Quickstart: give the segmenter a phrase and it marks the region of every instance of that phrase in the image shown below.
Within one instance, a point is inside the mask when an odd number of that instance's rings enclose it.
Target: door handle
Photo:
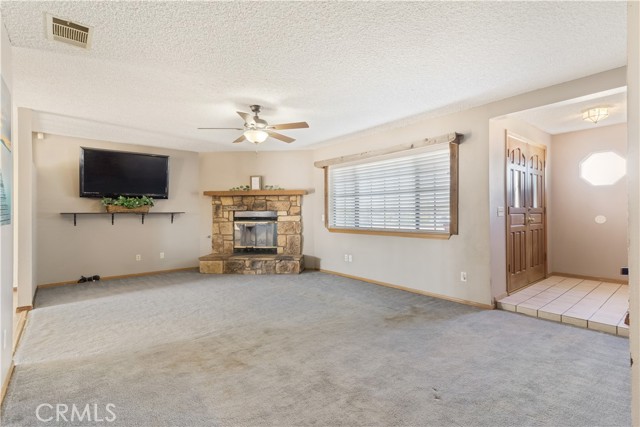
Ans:
[[[531,223],[535,221],[535,219],[531,216],[530,215],[527,219],[528,222]]]

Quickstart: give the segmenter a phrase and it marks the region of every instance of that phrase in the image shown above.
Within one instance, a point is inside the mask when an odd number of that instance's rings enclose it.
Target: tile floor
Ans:
[[[521,313],[532,316],[605,332],[622,336],[628,336],[628,326],[623,323],[628,307],[628,286],[613,283],[556,276],[552,276],[500,300],[496,303],[500,309]]]

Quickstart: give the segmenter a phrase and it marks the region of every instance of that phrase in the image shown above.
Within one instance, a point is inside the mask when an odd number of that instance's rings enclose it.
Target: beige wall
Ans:
[[[507,131],[535,144],[546,146],[546,152],[547,166],[552,155],[550,135],[521,120],[506,116],[490,120],[490,180],[494,189],[491,193],[490,205],[491,253],[491,289],[494,300],[506,295],[506,216],[498,216],[498,207],[505,209],[505,157],[506,143],[505,136]],[[546,174],[547,228],[547,237],[553,233],[553,226],[550,215],[550,209],[552,202],[550,195],[550,180],[554,173],[547,167]],[[551,249],[548,244],[547,250],[548,260],[551,255]],[[502,186],[503,192],[499,191]]]
[[[12,339],[13,301],[13,268],[14,264],[13,247],[14,221],[12,217],[12,224],[0,226],[0,353],[0,388],[5,382],[12,358]],[[0,15],[0,73],[11,92],[12,89],[12,62],[10,42]],[[13,162],[12,156],[4,150],[0,155],[3,167]],[[16,129],[14,120],[12,128],[13,134],[12,139],[16,141]]]
[[[198,184],[198,154],[193,152],[179,151],[51,135],[47,134],[43,140],[34,139],[33,156],[36,168],[37,204],[37,247],[36,267],[38,284],[76,280],[82,275],[92,275],[111,276],[198,266],[198,248],[199,205]],[[169,200],[157,200],[153,211],[185,211],[183,215],[176,216],[172,225],[168,216],[146,216],[144,226],[138,216],[115,217],[115,225],[111,225],[110,216],[80,216],[74,228],[71,216],[61,216],[59,212],[104,212],[99,199],[79,198],[79,160],[80,146],[170,155]],[[143,257],[141,261],[134,260],[137,253]],[[165,252],[165,259],[160,259],[160,252]]]
[[[507,114],[623,86],[626,82],[625,69],[618,69],[510,98],[480,107],[441,117],[425,118],[401,127],[372,129],[361,135],[338,139],[328,146],[314,150],[314,161],[411,142],[455,131],[465,135],[460,151],[459,235],[443,240],[331,233],[326,230],[319,219],[323,213],[323,175],[320,169],[314,170],[315,203],[314,226],[315,256],[320,259],[320,268],[437,294],[447,297],[489,305],[495,292],[500,294],[502,285],[492,288],[492,264],[504,263],[504,253],[498,245],[492,246],[490,218],[493,206],[504,205],[504,178],[494,174],[494,166],[503,170],[504,164],[501,159],[498,166],[495,160],[503,156],[503,145],[490,143],[489,120]],[[342,256],[346,253],[353,254],[353,263],[345,263]],[[461,271],[467,272],[468,280],[465,284],[459,280]]]
[[[548,165],[554,176],[550,181],[552,192],[552,206],[550,216],[553,220],[554,232],[549,234],[549,245],[552,249],[550,260],[551,272],[574,274],[613,279],[624,279],[619,273],[620,267],[628,265],[627,244],[627,225],[628,209],[626,176],[612,186],[593,186],[578,176],[580,163],[592,153],[604,151],[613,151],[625,158],[627,149],[627,126],[623,125],[599,126],[589,130],[556,135],[552,137],[553,157]],[[597,224],[594,219],[598,215],[604,215],[608,220],[603,224]]]
[[[629,215],[629,260],[630,274],[629,278],[630,292],[630,342],[632,365],[632,375],[631,379],[632,391],[632,425],[640,427],[640,286],[639,282],[640,258],[640,118],[640,3],[636,1],[628,1],[628,70],[627,77],[628,87],[627,104],[628,126],[628,151]]]
[[[315,160],[323,160],[343,155],[352,154],[405,143],[410,143],[452,132],[464,133],[465,137],[459,148],[459,234],[447,240],[336,233],[329,233],[320,221],[315,221],[315,252],[320,260],[320,269],[327,270],[485,304],[490,304],[489,276],[488,181],[488,169],[487,142],[489,121],[482,109],[474,109],[440,118],[427,120],[403,127],[381,131],[362,137],[346,140],[315,152]],[[316,168],[314,175],[316,190],[316,217],[322,217],[323,171]],[[462,283],[459,279],[461,270],[468,273],[468,282]],[[350,264],[344,261],[344,254],[353,254],[353,260]]]
[[[35,210],[37,195],[37,189],[35,183],[35,170],[33,159],[32,110],[25,108],[17,108],[18,123],[17,142],[13,152],[16,157],[14,174],[15,180],[15,188],[14,209],[16,210],[15,225],[17,232],[14,251],[16,259],[16,269],[15,280],[18,290],[18,307],[27,307],[32,306],[36,288],[35,276],[36,254],[36,240],[37,218],[35,214]]]
[[[249,176],[258,175],[263,177],[263,185],[276,185],[286,189],[301,189],[308,190],[311,194],[303,197],[302,205],[303,227],[303,251],[307,267],[315,268],[315,260],[313,256],[314,241],[313,236],[314,192],[315,191],[312,179],[313,158],[312,151],[260,152],[228,152],[200,153],[200,203],[201,219],[199,241],[200,254],[205,255],[211,253],[211,228],[212,218],[211,197],[203,196],[201,192],[209,190],[228,190],[233,187],[249,184]]]

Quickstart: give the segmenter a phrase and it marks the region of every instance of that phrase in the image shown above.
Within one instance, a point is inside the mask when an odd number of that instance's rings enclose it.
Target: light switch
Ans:
[[[505,215],[505,208],[503,207],[498,207],[497,210],[497,216],[500,217],[504,217]]]

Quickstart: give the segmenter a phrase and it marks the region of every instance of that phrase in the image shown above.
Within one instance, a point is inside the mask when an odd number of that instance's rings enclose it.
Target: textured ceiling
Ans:
[[[259,149],[297,149],[440,110],[458,110],[626,65],[626,2],[172,2],[138,1],[107,2],[1,1],[0,8],[13,47],[15,105],[37,109],[36,126],[42,131],[199,151],[256,149],[249,143],[231,145],[239,131],[203,131],[195,128],[206,126],[234,127],[243,124],[234,111],[248,111],[248,104],[264,105],[262,117],[273,123],[307,120],[311,128],[284,132],[298,140],[291,146],[269,138]],[[95,27],[92,49],[88,51],[45,39],[43,21],[45,11]]]

